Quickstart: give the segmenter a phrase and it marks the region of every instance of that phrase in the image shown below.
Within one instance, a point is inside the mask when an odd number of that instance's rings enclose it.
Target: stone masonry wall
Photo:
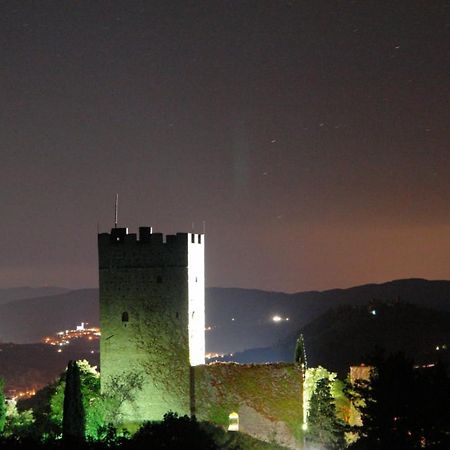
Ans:
[[[129,235],[120,228],[113,233],[99,235],[99,266],[101,339],[100,346],[100,360],[102,389],[105,390],[112,377],[132,372],[140,372],[144,377],[144,388],[136,394],[135,401],[125,405],[122,412],[125,421],[137,422],[162,419],[164,413],[170,410],[182,415],[190,413],[190,377],[188,339],[188,292],[187,235],[181,234],[167,238],[164,243],[162,236],[150,236],[138,242],[135,235]],[[128,321],[123,321],[123,313],[126,313]]]
[[[297,365],[282,363],[273,364],[247,365],[232,363],[214,363],[192,368],[195,388],[195,398],[192,404],[193,411],[199,420],[206,420],[223,426],[227,428],[229,423],[229,414],[235,412],[239,414],[239,430],[262,440],[273,442],[295,449],[302,448],[303,437],[302,433],[303,415],[302,409],[303,388],[301,368]]]

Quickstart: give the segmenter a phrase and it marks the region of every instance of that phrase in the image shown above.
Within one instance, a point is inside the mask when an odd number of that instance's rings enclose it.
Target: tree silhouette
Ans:
[[[63,438],[69,440],[80,440],[84,439],[85,431],[85,413],[82,399],[80,375],[80,371],[76,361],[69,361],[66,376],[66,382],[64,394],[63,417]]]
[[[317,382],[316,387],[311,397],[308,416],[308,429],[306,439],[312,443],[319,444],[322,448],[333,449],[339,449],[343,448],[344,440],[343,426],[337,418],[334,400],[331,394],[331,384],[329,378],[322,378]]]
[[[362,427],[357,431],[361,437],[351,448],[376,450],[381,449],[399,450],[427,448],[438,449],[450,448],[450,380],[447,373],[440,364],[433,366],[415,367],[413,361],[408,359],[400,352],[386,357],[380,354],[371,362],[375,368],[372,372],[370,381],[357,383],[353,388],[353,400],[355,404],[359,404],[362,417]]]
[[[297,338],[295,349],[294,357],[294,361],[295,363],[300,365],[302,369],[303,373],[303,377],[305,377],[305,373],[307,368],[307,364],[305,346],[304,341],[303,334],[299,334],[301,335]]]

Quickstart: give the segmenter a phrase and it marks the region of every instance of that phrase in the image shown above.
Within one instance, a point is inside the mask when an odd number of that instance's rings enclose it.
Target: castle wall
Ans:
[[[249,434],[259,439],[280,444],[295,449],[302,448],[303,435],[302,437],[303,411],[302,405],[303,393],[302,371],[298,365],[285,363],[267,364],[259,364],[213,363],[192,368],[195,387],[195,401],[193,405],[193,411],[199,420],[206,420],[223,426],[227,428],[229,424],[229,415],[234,412],[239,415],[239,431]]]
[[[100,317],[102,333],[100,344],[100,361],[102,390],[106,392],[114,377],[140,372],[144,378],[143,388],[136,395],[135,402],[124,404],[122,412],[124,421],[137,422],[162,419],[163,415],[170,410],[182,415],[190,413],[189,314],[189,277],[197,273],[197,281],[200,277],[203,269],[188,266],[188,252],[190,235],[181,233],[174,236],[167,236],[165,242],[162,235],[147,233],[148,228],[141,228],[139,239],[133,234],[128,234],[126,229],[113,229],[111,234],[100,234],[98,242],[99,250]],[[194,308],[202,310],[198,300]],[[201,340],[197,337],[197,344],[201,346]],[[204,323],[200,329],[204,334]],[[197,336],[202,333],[196,329]]]
[[[132,373],[142,374],[144,380],[143,389],[135,392],[135,400],[124,404],[118,413],[123,423],[161,420],[166,412],[172,411],[182,415],[194,414],[201,420],[206,420],[228,428],[230,413],[239,414],[239,430],[262,440],[275,442],[293,448],[302,448],[302,411],[303,385],[302,370],[299,365],[282,363],[257,365],[243,365],[232,363],[220,363],[204,365],[205,343],[205,304],[204,235],[182,233],[164,238],[162,234],[152,234],[149,227],[140,227],[138,237],[124,228],[117,228],[98,236],[101,334],[100,350],[101,385],[103,392],[113,392],[112,386],[120,377],[122,382]]]

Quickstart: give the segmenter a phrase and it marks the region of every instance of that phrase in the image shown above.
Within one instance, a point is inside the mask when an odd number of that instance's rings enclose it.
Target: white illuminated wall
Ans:
[[[188,234],[188,284],[189,306],[189,348],[190,362],[191,366],[205,364],[205,269],[204,258],[205,238],[205,234]],[[194,243],[191,242],[194,237]],[[201,243],[198,242],[200,237]]]

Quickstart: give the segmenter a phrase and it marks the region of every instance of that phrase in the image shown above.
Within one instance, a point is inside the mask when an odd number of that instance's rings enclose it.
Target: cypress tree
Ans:
[[[307,367],[306,354],[304,341],[303,334],[302,335],[301,333],[296,342],[295,352],[294,357],[294,361],[295,363],[300,365],[303,371],[303,377],[305,377],[305,375]]]
[[[85,413],[82,398],[81,388],[80,371],[76,361],[69,361],[69,362],[66,374],[66,382],[64,394],[63,415],[63,438],[69,440],[80,440],[84,439],[85,431]]]

